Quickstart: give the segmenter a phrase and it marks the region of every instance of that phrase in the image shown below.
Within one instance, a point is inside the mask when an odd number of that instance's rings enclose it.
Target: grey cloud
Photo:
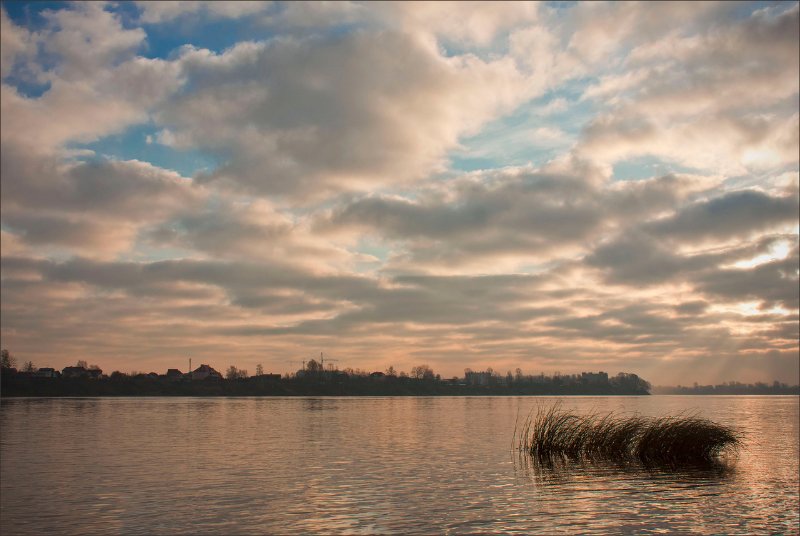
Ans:
[[[368,349],[397,347],[397,351],[442,356],[454,351],[452,345],[471,347],[469,354],[495,365],[500,358],[519,363],[534,357],[562,367],[577,366],[586,359],[608,358],[608,349],[598,348],[598,341],[608,342],[620,362],[656,363],[665,356],[700,351],[730,356],[758,343],[760,348],[784,348],[791,331],[786,325],[794,316],[774,315],[770,318],[730,317],[711,313],[699,302],[678,305],[642,302],[636,295],[610,295],[598,288],[562,289],[553,286],[559,270],[543,275],[458,276],[401,275],[385,279],[315,274],[285,265],[199,261],[175,261],[140,263],[103,262],[78,259],[62,262],[3,256],[4,334],[13,329],[16,341],[34,331],[56,338],[69,348],[78,346],[81,337],[106,337],[97,352],[113,352],[144,338],[163,349],[201,351],[187,341],[197,336],[235,338],[240,346],[293,341],[307,346],[311,340],[323,345],[352,348],[348,355],[370,354]],[[765,326],[744,339],[719,324],[724,320]],[[591,314],[577,313],[575,307],[597,311]],[[64,321],[64,317],[80,320],[79,324]],[[75,287],[86,289],[76,296]],[[219,291],[229,298],[220,300]]]
[[[29,152],[26,147],[4,144],[0,164],[2,175],[2,222],[25,242],[32,245],[50,244],[77,248],[85,252],[112,252],[127,248],[135,238],[139,228],[167,218],[177,212],[200,207],[208,193],[175,173],[139,161],[114,161],[108,160],[63,163],[52,155]]]
[[[731,301],[760,301],[765,308],[774,305],[780,305],[790,310],[796,310],[800,305],[800,290],[797,271],[800,264],[800,258],[796,247],[790,256],[784,259],[766,263],[750,269],[721,269],[698,275],[695,280],[698,290],[708,295]]]
[[[775,8],[755,11],[752,16],[725,27],[703,32],[699,40],[703,46],[684,47],[680,40],[673,51],[679,57],[681,70],[673,69],[652,72],[646,83],[639,90],[644,101],[656,104],[665,100],[671,101],[682,96],[699,98],[705,104],[710,98],[710,93],[717,90],[717,104],[709,103],[714,108],[725,108],[745,103],[759,105],[774,100],[779,100],[797,91],[797,78],[800,49],[798,42],[798,9],[796,5],[778,14]],[[692,103],[688,103],[688,109],[692,110]],[[635,51],[633,61],[637,62]]]
[[[603,224],[603,210],[587,192],[588,185],[577,185],[567,177],[538,177],[528,181],[510,182],[496,188],[475,185],[452,202],[445,201],[419,202],[376,198],[359,200],[338,210],[325,225],[336,227],[356,226],[380,233],[387,237],[409,242],[409,251],[413,260],[419,262],[449,263],[506,253],[539,256],[556,248],[578,243],[598,232]]]
[[[461,61],[446,60],[406,33],[362,31],[332,38],[276,39],[260,44],[242,44],[217,57],[205,51],[187,51],[180,61],[188,81],[185,91],[161,107],[157,117],[176,144],[198,146],[219,154],[226,164],[200,180],[229,180],[259,193],[318,195],[331,190],[348,189],[416,179],[443,165],[445,150],[455,147],[458,137],[519,101],[519,77],[510,62],[487,63],[471,56]],[[227,97],[232,93],[239,95],[235,102]]]
[[[673,34],[661,40],[648,40],[626,54],[623,71],[606,77],[586,92],[585,96],[596,96],[612,103],[612,109],[591,121],[584,131],[577,151],[608,162],[649,154],[688,166],[731,174],[742,174],[751,169],[795,164],[797,160],[797,116],[796,97],[799,86],[800,42],[798,38],[798,8],[779,5],[756,11],[749,17]]]
[[[759,301],[764,308],[779,304],[792,311],[798,308],[798,287],[797,268],[799,264],[797,249],[785,259],[769,262],[750,268],[722,268],[737,260],[747,259],[767,252],[771,245],[791,237],[779,235],[765,237],[753,244],[734,247],[722,251],[689,255],[674,253],[669,247],[650,235],[642,233],[630,233],[601,246],[585,258],[587,265],[601,269],[607,282],[626,286],[649,285],[682,281],[690,284],[699,292],[716,302]]]
[[[246,210],[232,205],[224,205],[205,210],[201,212],[185,213],[156,226],[147,232],[148,239],[155,244],[187,248],[213,254],[218,257],[240,256],[259,257],[275,253],[276,245],[291,243],[292,226],[289,222],[276,219],[272,221],[258,221],[246,217]]]
[[[320,232],[353,227],[403,242],[406,246],[409,261],[445,265],[507,253],[537,257],[568,246],[581,247],[615,227],[649,216],[654,211],[672,209],[698,186],[698,182],[688,177],[669,176],[608,186],[598,186],[587,180],[574,176],[529,172],[529,173],[501,175],[486,182],[454,181],[449,197],[431,195],[414,200],[384,197],[371,197],[356,199],[337,207],[326,217],[318,218],[314,227]]]
[[[231,303],[236,306],[247,308],[256,309],[269,314],[292,315],[313,312],[334,312],[337,308],[337,303],[333,301],[323,301],[310,299],[301,294],[281,294],[274,292],[252,292],[235,296]]]
[[[701,314],[707,310],[710,304],[706,301],[702,300],[694,300],[692,301],[684,302],[678,305],[674,308],[677,313],[681,315],[695,316]]]
[[[156,167],[148,163],[133,161],[100,160],[84,162],[63,163],[51,155],[28,152],[25,147],[5,146],[2,154],[3,192],[3,205],[32,210],[53,210],[103,214],[120,218],[131,217],[141,218],[197,203],[204,197],[203,193],[188,180],[180,177],[177,173]]]
[[[288,355],[319,344],[368,363],[380,352],[454,366],[480,361],[568,369],[590,363],[640,367],[642,375],[676,363],[741,366],[747,360],[770,363],[782,375],[796,363],[798,254],[749,268],[737,262],[778,251],[777,242],[796,242],[797,202],[797,6],[769,6],[748,18],[731,18],[732,4],[584,4],[562,10],[539,5],[524,17],[527,6],[468,5],[460,23],[446,16],[451,8],[389,6],[300,4],[268,10],[277,38],[238,44],[221,54],[185,46],[165,61],[135,57],[144,37],[97,3],[62,9],[38,38],[59,62],[53,70],[16,38],[3,18],[3,71],[9,55],[31,60],[25,67],[53,82],[47,93],[31,100],[4,83],[2,105],[2,220],[5,242],[2,256],[3,340],[36,358],[94,352],[107,358],[145,354],[152,356],[191,355]],[[587,125],[578,147],[541,168],[509,168],[447,177],[447,154],[484,125],[551,87],[559,94],[563,80],[609,73],[583,96],[607,107]],[[76,161],[60,153],[68,142],[87,141],[149,119],[162,130],[155,140],[176,149],[195,147],[218,157],[222,167],[189,180],[141,161]],[[603,165],[635,154],[652,154],[710,171],[707,176],[669,175],[638,181],[614,181]],[[772,191],[724,191],[750,165],[792,170],[786,175],[753,173],[742,180]],[[201,16],[239,16],[254,6],[222,4],[200,6]],[[143,17],[154,22],[180,16],[181,5],[154,4]],[[741,301],[758,302],[761,314],[731,313]],[[794,185],[781,196],[772,185],[787,179]],[[330,14],[348,28],[321,23]],[[247,31],[265,19],[253,16]]]
[[[214,286],[226,291],[233,301],[259,290],[278,289],[293,289],[330,299],[360,299],[375,294],[376,282],[365,277],[353,276],[317,276],[294,265],[278,261],[267,264],[247,262],[204,261],[198,260],[172,260],[146,263],[126,262],[104,262],[85,259],[73,259],[60,263],[44,261],[40,265],[41,273],[51,281],[76,282],[103,288],[122,290],[134,295],[149,291],[154,285],[183,283],[191,283]]]
[[[611,269],[606,278],[610,282],[633,285],[659,282],[669,279],[685,269],[686,259],[674,254],[671,250],[652,241],[649,237],[640,235],[636,236],[625,236],[607,244],[601,245],[585,259],[588,265],[601,268]]]
[[[651,222],[644,226],[645,230],[657,236],[674,238],[691,242],[707,239],[723,239],[746,236],[769,229],[779,224],[795,222],[800,218],[799,200],[796,194],[779,197],[756,191],[749,190],[728,193],[719,197],[685,206],[672,216]]]
[[[699,178],[694,176],[675,174],[665,175],[637,181],[623,181],[611,184],[602,191],[600,202],[604,204],[607,215],[623,222],[645,220],[651,218],[653,214],[668,210],[672,210],[691,196],[708,189],[709,185]]]
[[[77,216],[54,216],[30,214],[15,212],[9,215],[10,211],[6,211],[3,216],[3,223],[26,243],[32,245],[58,245],[79,250],[102,251],[109,249],[114,250],[120,240],[128,241],[133,233],[128,225],[109,222],[99,222]]]
[[[693,274],[712,271],[721,265],[728,264],[747,259],[766,253],[773,244],[792,239],[791,235],[767,235],[755,241],[708,252],[685,254],[677,253],[673,246],[657,237],[636,228],[632,228],[599,246],[583,259],[587,265],[603,270],[607,282],[626,285],[655,284],[677,280],[684,280]]]
[[[133,296],[148,295],[168,284],[189,283],[215,286],[225,291],[231,298],[231,303],[251,307],[267,306],[271,300],[282,301],[288,306],[292,299],[284,292],[293,291],[298,308],[316,303],[319,310],[329,310],[331,302],[349,303],[360,308],[357,312],[344,313],[337,322],[360,324],[394,322],[469,323],[491,318],[527,318],[542,314],[552,314],[559,309],[532,307],[526,304],[543,280],[541,276],[520,275],[453,277],[414,276],[396,277],[384,283],[372,278],[350,276],[316,275],[289,265],[218,262],[214,261],[169,261],[145,263],[107,262],[79,259],[56,263],[49,261],[34,262],[16,257],[3,258],[4,269],[26,269],[40,274],[50,281],[79,283],[93,287],[125,291]]]

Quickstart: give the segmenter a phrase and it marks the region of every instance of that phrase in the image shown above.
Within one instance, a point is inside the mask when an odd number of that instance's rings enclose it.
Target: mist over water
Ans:
[[[537,466],[511,448],[515,422],[541,403],[551,404],[556,398],[519,397],[429,398],[212,398],[22,399],[2,400],[0,452],[0,533],[5,534],[109,534],[411,533],[584,532],[797,533],[800,521],[798,429],[799,397],[652,396],[648,397],[564,397],[562,408],[580,413],[613,411],[657,416],[689,410],[744,432],[744,449],[726,467],[707,470],[666,471],[611,464],[561,464],[550,468]]]

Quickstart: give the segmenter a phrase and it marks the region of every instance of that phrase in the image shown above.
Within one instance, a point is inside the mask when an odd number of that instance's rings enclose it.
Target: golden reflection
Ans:
[[[734,478],[738,471],[734,458],[727,457],[710,464],[683,466],[678,467],[668,464],[645,464],[639,461],[621,461],[588,459],[574,460],[563,457],[551,457],[544,459],[539,459],[520,449],[514,457],[514,470],[516,474],[531,481],[538,487],[555,486],[587,478],[604,479],[672,480],[686,482],[697,481],[708,482]]]

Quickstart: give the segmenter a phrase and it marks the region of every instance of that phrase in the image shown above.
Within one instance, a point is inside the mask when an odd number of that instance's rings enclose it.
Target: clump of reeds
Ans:
[[[714,463],[724,453],[737,450],[741,443],[740,434],[731,428],[694,415],[684,414],[676,416],[656,417],[632,416],[626,417],[609,414],[576,415],[562,410],[558,404],[549,408],[539,408],[536,415],[530,414],[520,430],[518,447],[541,461],[556,458],[626,461],[630,460],[650,464],[662,464],[673,465]]]

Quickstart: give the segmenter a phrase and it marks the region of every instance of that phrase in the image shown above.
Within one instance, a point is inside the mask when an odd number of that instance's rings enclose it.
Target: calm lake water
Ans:
[[[633,412],[656,416],[690,410],[722,423],[734,425],[746,434],[745,448],[727,471],[656,472],[609,466],[571,466],[551,471],[534,469],[510,449],[517,413],[526,414],[539,403],[552,403],[556,398],[517,397],[457,398],[182,398],[28,399],[3,400],[0,409],[0,531],[5,536],[17,534],[113,534],[414,533],[569,533],[670,532],[727,534],[798,533],[800,520],[798,423],[799,397],[652,396],[648,397],[561,397],[563,408],[581,412],[600,411]]]

